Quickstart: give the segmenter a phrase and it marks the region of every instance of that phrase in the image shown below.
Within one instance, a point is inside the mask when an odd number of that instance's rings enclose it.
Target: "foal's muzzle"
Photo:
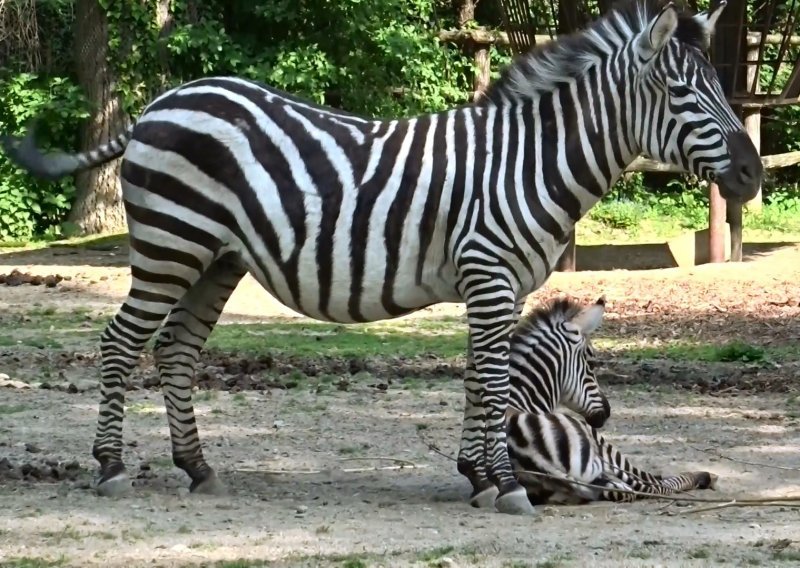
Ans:
[[[611,414],[610,406],[605,396],[602,396],[602,407],[603,408],[586,415],[585,418],[589,425],[594,428],[601,428],[609,418]]]

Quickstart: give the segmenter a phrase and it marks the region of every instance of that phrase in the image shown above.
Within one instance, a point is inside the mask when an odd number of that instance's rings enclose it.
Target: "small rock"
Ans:
[[[80,469],[80,465],[79,465],[78,461],[72,460],[74,461],[69,462],[64,466],[66,470],[71,471]]]
[[[273,428],[277,429],[282,428],[285,426],[285,421],[276,419],[273,423]]]
[[[52,467],[56,467],[58,465],[59,461],[51,458],[49,458],[45,460],[45,464],[48,466]]]
[[[177,544],[171,547],[171,551],[183,553],[184,552],[188,552],[189,550],[188,546],[187,546],[183,544]]]
[[[25,443],[25,449],[27,452],[34,453],[38,453],[42,451],[43,450],[34,444],[30,443]]]
[[[296,513],[301,515],[306,513],[308,511],[308,507],[304,505],[299,505],[296,509]]]
[[[0,387],[22,389],[27,389],[31,388],[30,385],[22,381],[10,379],[9,375],[4,373],[0,373]]]
[[[98,388],[99,384],[98,381],[89,379],[79,379],[69,383],[68,392],[74,394],[80,392],[86,392]]]

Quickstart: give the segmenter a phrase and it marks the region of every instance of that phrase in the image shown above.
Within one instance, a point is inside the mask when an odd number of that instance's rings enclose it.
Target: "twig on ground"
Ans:
[[[354,461],[394,461],[397,465],[352,468],[326,469],[298,470],[287,469],[283,470],[242,469],[237,470],[243,472],[261,473],[273,475],[308,475],[324,473],[329,473],[333,471],[338,471],[346,473],[355,473],[375,471],[383,471],[421,469],[429,467],[423,464],[417,464],[408,460],[397,458],[378,456],[380,457],[353,457],[339,458],[339,462]]]
[[[722,459],[741,464],[757,467],[788,471],[800,472],[800,468],[796,468],[792,467],[761,463],[759,462],[753,462],[727,456],[721,453],[715,448],[701,448],[690,445],[687,446],[695,450],[713,455]]]
[[[691,514],[736,507],[750,507],[754,506],[767,507],[777,507],[800,508],[800,497],[796,497],[797,503],[787,502],[771,499],[766,499],[762,502],[742,501],[734,500],[705,507],[696,507],[673,514]]]
[[[378,456],[374,457],[347,457],[339,458],[339,461],[345,462],[346,461],[389,461],[393,462],[397,464],[401,467],[407,467],[412,468],[417,467],[415,463],[404,459],[391,457]]]

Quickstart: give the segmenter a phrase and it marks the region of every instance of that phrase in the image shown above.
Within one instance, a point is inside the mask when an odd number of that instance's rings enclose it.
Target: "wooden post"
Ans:
[[[718,185],[715,183],[709,183],[709,262],[714,263],[720,263],[725,261],[725,231],[726,209],[725,201],[720,194]]]
[[[760,107],[743,107],[743,123],[746,131],[750,137],[760,154],[761,130],[761,112]],[[759,50],[757,46],[749,49],[747,58],[746,83],[748,92],[758,92],[758,84],[753,91],[753,84],[758,81],[756,74],[756,66],[753,62],[757,62],[759,54]],[[762,208],[762,192],[760,186],[757,195],[750,201],[746,203],[746,208],[750,211],[760,211]]]
[[[727,214],[727,221],[730,227],[730,258],[731,262],[742,262],[742,256],[743,234],[742,211],[742,202],[731,200],[726,202]]]
[[[574,272],[576,269],[576,243],[575,228],[570,232],[569,240],[565,249],[558,261],[555,268],[557,271],[566,272]]]
[[[474,58],[475,72],[473,84],[473,101],[477,102],[482,97],[485,90],[488,86],[490,81],[490,65],[491,65],[489,48],[489,44],[477,44],[474,53]]]

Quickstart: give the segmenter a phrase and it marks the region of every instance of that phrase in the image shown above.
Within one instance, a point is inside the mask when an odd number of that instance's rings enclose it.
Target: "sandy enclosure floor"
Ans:
[[[143,476],[130,496],[114,500],[98,498],[85,486],[89,473],[70,483],[11,482],[0,485],[0,558],[41,557],[77,566],[206,565],[222,560],[249,559],[291,566],[341,566],[352,554],[365,555],[365,565],[430,566],[448,556],[457,566],[575,566],[589,562],[601,566],[797,565],[800,510],[783,507],[728,509],[690,514],[687,507],[655,502],[574,507],[540,507],[538,517],[520,519],[471,509],[465,502],[468,489],[451,462],[431,451],[425,443],[433,443],[452,456],[456,452],[461,396],[457,383],[444,388],[383,393],[356,388],[350,392],[322,395],[307,392],[218,394],[197,403],[199,420],[208,455],[232,490],[228,498],[204,498],[186,494],[184,474],[170,465],[166,423],[159,394],[146,391],[132,393],[126,431],[126,460],[131,474]],[[735,398],[690,397],[633,389],[610,389],[615,409],[608,436],[641,465],[661,471],[705,469],[721,476],[717,492],[697,492],[699,497],[730,498],[746,496],[766,498],[800,492],[800,473],[756,467],[715,457],[714,451],[736,459],[796,468],[800,439],[797,419],[786,416],[784,399],[777,396],[748,396],[746,402]],[[21,404],[31,408],[14,415],[14,425],[3,424],[4,449],[13,461],[32,460],[26,444],[40,450],[35,459],[78,460],[82,468],[94,469],[89,450],[95,420],[95,396],[34,390],[2,391],[0,404]],[[365,471],[345,470],[398,465],[396,460],[413,463],[416,469]]]
[[[604,504],[578,507],[539,507],[536,518],[515,518],[472,509],[466,504],[468,486],[450,461],[431,451],[425,441],[435,444],[450,456],[456,453],[462,405],[461,387],[456,379],[432,381],[411,389],[398,384],[382,392],[356,381],[348,391],[315,392],[313,388],[234,393],[201,392],[195,405],[207,456],[232,491],[226,499],[187,495],[187,478],[171,465],[167,427],[160,393],[150,390],[129,391],[125,435],[127,465],[138,486],[130,496],[114,500],[98,498],[86,487],[96,465],[89,454],[96,420],[97,391],[71,393],[0,387],[0,463],[46,465],[72,462],[74,480],[23,481],[0,476],[0,566],[343,566],[543,566],[696,566],[729,565],[793,566],[800,564],[800,509],[785,506],[729,508],[690,514],[688,503],[642,502],[631,505]],[[769,498],[800,493],[800,426],[796,394],[736,393],[711,396],[642,384],[607,388],[614,411],[607,435],[642,466],[664,472],[705,469],[720,475],[718,492],[697,492],[701,498]],[[615,271],[555,275],[531,301],[565,292],[587,300],[605,293],[609,300],[608,326],[616,333],[666,338],[688,328],[701,340],[734,337],[761,344],[791,344],[800,338],[800,247],[788,246],[744,264],[637,272]],[[129,276],[124,248],[98,251],[51,250],[0,256],[0,274],[18,270],[72,277],[54,288],[0,285],[2,314],[23,314],[32,307],[113,312],[128,290]],[[237,288],[222,321],[253,321],[268,316],[297,316],[276,303],[249,278]],[[797,386],[798,361],[787,361],[774,373]],[[439,305],[412,317],[464,313],[460,305]],[[96,360],[72,371],[96,379]],[[780,469],[748,465],[742,461],[785,467]],[[418,467],[380,470],[408,462]],[[33,371],[43,362],[32,358]]]

